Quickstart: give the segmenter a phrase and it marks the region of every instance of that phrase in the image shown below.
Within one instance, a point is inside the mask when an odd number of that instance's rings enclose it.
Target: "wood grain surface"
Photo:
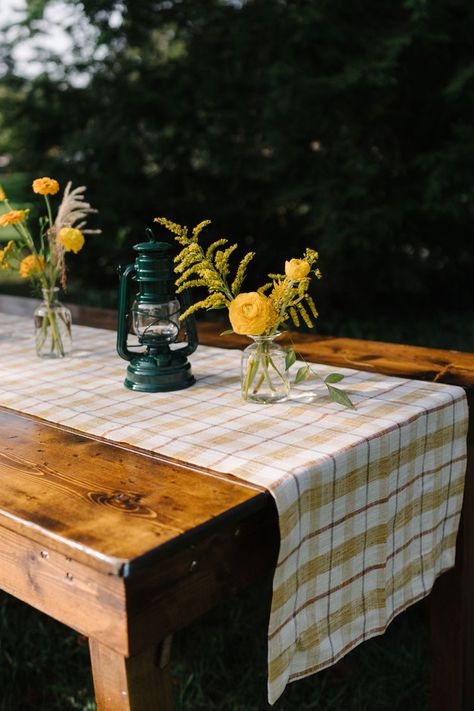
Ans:
[[[0,525],[29,537],[50,549],[60,552],[104,572],[127,575],[133,563],[181,536],[232,514],[233,509],[259,496],[264,506],[263,496],[256,487],[241,484],[196,467],[189,467],[157,455],[147,455],[122,447],[107,444],[1,408],[0,417],[3,445],[0,455]]]
[[[0,589],[31,605],[84,635],[100,640],[125,654],[129,651],[125,585],[121,577],[99,572],[65,555],[15,532],[0,527]]]

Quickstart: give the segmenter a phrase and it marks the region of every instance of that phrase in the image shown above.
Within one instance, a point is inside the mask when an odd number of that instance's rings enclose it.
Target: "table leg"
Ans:
[[[89,640],[93,676],[97,707],[97,711],[173,711],[174,706],[171,679],[169,671],[169,656],[171,637],[167,637],[162,644],[148,649],[136,656],[127,658],[92,639]]]
[[[463,711],[462,697],[463,691],[462,619],[462,611],[460,601],[461,575],[458,567],[441,576],[436,582],[428,601],[431,621],[432,651],[431,711]]]
[[[432,688],[431,711],[472,711],[474,707],[474,447],[471,443],[468,449],[468,459],[462,517],[457,543],[456,564],[455,568],[442,575],[436,582],[432,592],[428,599],[430,610],[432,637]],[[474,436],[473,428],[471,423],[471,441]]]

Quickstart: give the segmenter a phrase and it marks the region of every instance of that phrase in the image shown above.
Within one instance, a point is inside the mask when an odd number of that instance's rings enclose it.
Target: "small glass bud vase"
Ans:
[[[252,402],[266,404],[284,401],[288,397],[290,388],[285,362],[286,354],[284,350],[274,339],[281,334],[277,333],[270,336],[248,336],[255,341],[242,351],[241,370],[241,383],[242,395],[244,399]]]
[[[72,340],[71,327],[72,319],[70,310],[58,301],[59,287],[42,288],[43,301],[36,309],[34,313],[35,335],[36,352],[39,357],[48,358],[61,358],[67,355],[72,350]]]

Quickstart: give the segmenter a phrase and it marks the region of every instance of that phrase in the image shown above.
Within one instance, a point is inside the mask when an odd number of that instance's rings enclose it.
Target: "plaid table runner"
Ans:
[[[104,330],[74,327],[75,353],[61,362],[35,359],[32,339],[20,338],[31,323],[2,314],[0,381],[0,404],[116,442],[123,442],[232,475],[268,488],[274,497],[279,513],[281,544],[275,575],[268,637],[269,701],[274,703],[288,683],[331,665],[360,642],[383,632],[395,615],[428,594],[438,574],[454,565],[455,545],[461,507],[466,459],[467,404],[463,389],[345,369],[343,385],[358,408],[354,412],[330,401],[322,388],[311,386],[320,396],[312,403],[304,402],[305,396],[296,395],[284,403],[265,406],[242,401],[239,386],[240,352],[200,346],[191,359],[196,385],[181,392],[157,394],[134,393],[123,388],[126,364],[115,355],[115,334]],[[25,379],[25,361],[36,376]],[[315,366],[323,376],[334,368]]]

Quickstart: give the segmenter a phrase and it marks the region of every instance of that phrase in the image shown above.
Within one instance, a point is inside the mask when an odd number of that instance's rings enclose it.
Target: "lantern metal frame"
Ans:
[[[159,335],[153,331],[153,322],[141,333],[135,334],[138,340],[138,345],[129,345],[128,340],[134,308],[139,308],[141,316],[159,306],[167,307],[170,311],[168,318],[175,324],[177,315],[170,310],[176,299],[179,303],[180,311],[184,312],[190,305],[188,293],[175,295],[172,249],[168,243],[156,241],[151,230],[146,230],[150,241],[134,245],[134,250],[138,252],[135,262],[119,272],[120,276],[117,337],[117,351],[120,357],[129,362],[124,386],[132,390],[147,392],[164,392],[185,389],[195,383],[187,357],[196,350],[198,343],[196,323],[193,315],[184,319],[183,324],[186,331],[186,341],[183,346],[176,342],[178,330],[175,337]],[[132,284],[137,284],[138,289],[132,301]],[[144,351],[137,353],[134,348],[146,347]]]

